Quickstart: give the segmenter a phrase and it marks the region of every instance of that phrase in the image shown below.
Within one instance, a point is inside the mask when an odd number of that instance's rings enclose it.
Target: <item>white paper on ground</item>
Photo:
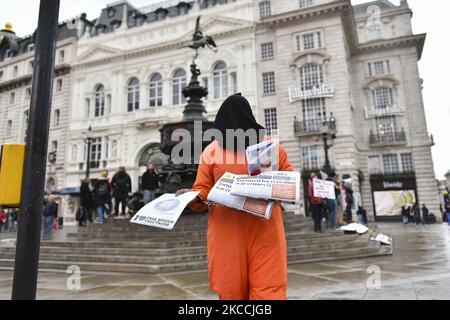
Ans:
[[[164,194],[139,210],[130,221],[132,223],[164,229],[172,230],[185,208],[199,193],[198,191],[194,192],[188,192],[178,196],[178,197],[174,194]]]
[[[376,237],[372,237],[371,239],[372,241],[376,241],[386,245],[392,245],[392,238],[386,235],[382,234],[378,234]]]
[[[359,234],[363,234],[367,232],[369,230],[366,226],[359,224],[353,223],[346,226],[341,227],[340,229],[344,231],[351,232],[355,232]]]
[[[271,172],[266,172],[256,176],[238,176],[233,183],[231,190],[232,195],[249,197],[253,198],[285,202],[290,203],[300,203],[300,183],[301,181],[299,172],[289,171],[275,171]]]
[[[269,201],[261,200],[239,196],[232,195],[231,190],[234,180],[239,176],[229,173],[225,173],[216,183],[209,193],[207,199],[209,201],[222,205],[249,213],[269,220],[272,212],[273,202]]]

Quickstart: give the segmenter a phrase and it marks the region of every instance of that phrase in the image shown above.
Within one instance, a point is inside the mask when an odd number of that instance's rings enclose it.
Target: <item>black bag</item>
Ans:
[[[437,222],[436,216],[432,213],[431,213],[428,218],[428,223],[431,224],[436,224]]]
[[[83,208],[79,207],[75,215],[75,217],[76,221],[80,221],[82,217],[82,209]]]

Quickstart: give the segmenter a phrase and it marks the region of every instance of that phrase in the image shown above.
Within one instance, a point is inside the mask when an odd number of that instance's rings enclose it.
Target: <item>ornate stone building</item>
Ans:
[[[189,80],[189,70],[192,54],[186,46],[190,41],[196,18],[201,14],[203,31],[215,39],[219,48],[218,53],[203,51],[198,59],[203,84],[210,90],[205,103],[209,117],[212,121],[224,98],[233,93],[240,92],[249,99],[257,117],[285,146],[296,169],[305,171],[322,166],[325,160],[323,137],[327,133],[331,166],[340,174],[350,176],[358,199],[372,214],[379,200],[403,192],[438,212],[438,192],[434,175],[430,140],[425,119],[421,90],[422,83],[417,64],[423,50],[425,34],[414,35],[411,26],[412,12],[405,0],[398,7],[385,0],[354,6],[347,0],[205,0],[201,1],[170,1],[138,9],[126,1],[112,3],[102,10],[99,17],[91,21],[81,18],[70,23],[76,31],[72,37],[58,42],[58,51],[64,47],[64,68],[57,64],[57,71],[64,69],[66,73],[55,78],[54,115],[59,108],[60,126],[52,129],[50,142],[57,140],[58,154],[56,163],[48,168],[49,178],[55,177],[59,189],[77,188],[86,171],[87,155],[87,137],[91,138],[90,161],[91,177],[95,179],[104,168],[112,174],[121,166],[125,166],[132,177],[133,190],[137,190],[139,178],[148,162],[163,163],[168,159],[158,150],[162,124],[181,120],[184,101],[181,91]],[[1,126],[0,142],[23,142],[24,114],[29,103],[22,97],[27,85],[15,71],[15,63],[23,73],[33,55],[24,52],[16,57],[0,61]],[[294,209],[301,214],[308,210],[303,205]],[[58,79],[62,79],[62,92],[58,90]],[[16,93],[15,101],[11,103],[12,90]],[[380,218],[387,212],[378,212]]]

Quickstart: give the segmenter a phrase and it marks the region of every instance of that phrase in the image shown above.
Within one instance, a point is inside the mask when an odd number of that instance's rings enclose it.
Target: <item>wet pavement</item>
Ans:
[[[435,300],[450,299],[450,226],[442,224],[422,226],[379,223],[378,231],[394,236],[394,255],[388,256],[292,265],[288,266],[288,299],[315,300],[339,299],[364,300]],[[189,300],[218,298],[209,288],[208,272],[194,272],[174,274],[147,275],[143,274],[116,274],[82,273],[79,283],[74,275],[61,272],[50,272],[42,271],[39,273],[37,299],[79,299],[83,300],[134,299],[138,300],[153,299],[184,299]],[[12,271],[0,271],[0,299],[11,299]],[[12,238],[13,234],[0,233],[0,240]],[[54,236],[61,239],[65,237],[66,230]]]

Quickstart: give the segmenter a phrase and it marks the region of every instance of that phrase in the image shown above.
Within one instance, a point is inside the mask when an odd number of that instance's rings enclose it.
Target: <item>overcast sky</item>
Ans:
[[[423,55],[419,64],[421,76],[424,80],[424,98],[429,132],[434,135],[436,145],[433,149],[433,156],[436,174],[437,178],[441,179],[450,168],[450,143],[448,139],[450,135],[450,97],[447,93],[450,89],[446,87],[450,82],[448,78],[450,74],[450,60],[448,56],[450,52],[450,20],[448,16],[450,9],[450,0],[408,0],[409,4],[414,12],[413,21],[413,32],[418,33],[428,33]],[[21,36],[33,33],[37,25],[39,0],[17,0],[11,1],[1,0],[0,5],[0,24],[2,28],[5,22],[12,22],[16,33]],[[83,12],[87,13],[89,20],[97,17],[101,9],[113,0],[61,0],[60,21],[73,17]],[[130,0],[137,8],[162,1],[148,0]],[[352,3],[357,4],[367,2],[360,0],[352,0]],[[393,3],[398,4],[400,0],[392,0]]]

